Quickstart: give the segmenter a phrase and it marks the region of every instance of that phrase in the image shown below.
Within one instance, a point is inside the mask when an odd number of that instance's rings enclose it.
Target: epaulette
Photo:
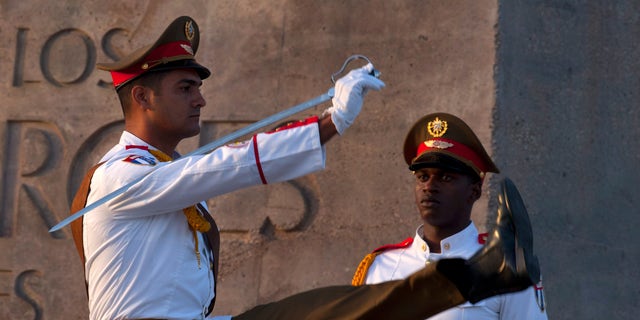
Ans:
[[[299,127],[314,123],[318,123],[319,119],[318,116],[311,116],[311,117],[301,120],[293,120],[284,122],[279,124],[272,130],[265,132],[268,133],[272,133],[280,131]]]
[[[405,248],[409,246],[413,243],[414,239],[413,237],[408,237],[408,238],[399,243],[395,244],[390,244],[379,247],[375,249],[372,253],[380,253],[388,250],[395,249]]]
[[[365,279],[368,271],[371,265],[377,256],[383,252],[394,249],[399,249],[408,247],[412,244],[414,239],[412,236],[399,243],[386,245],[377,248],[371,253],[365,256],[358,266],[354,275],[352,279],[352,286],[358,286],[364,284]]]

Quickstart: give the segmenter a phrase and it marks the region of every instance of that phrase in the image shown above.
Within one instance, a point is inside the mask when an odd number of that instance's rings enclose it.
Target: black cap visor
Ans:
[[[183,59],[162,64],[155,66],[146,72],[141,74],[138,76],[130,79],[116,87],[116,92],[125,85],[138,78],[151,74],[155,72],[161,72],[182,69],[194,69],[198,74],[202,81],[203,80],[209,77],[211,73],[209,69],[201,65],[192,59]]]
[[[462,161],[457,159],[452,156],[446,154],[435,152],[428,152],[423,154],[419,157],[413,160],[409,168],[410,170],[415,171],[424,168],[437,168],[457,173],[464,174],[477,179],[480,179],[480,175],[471,167]]]

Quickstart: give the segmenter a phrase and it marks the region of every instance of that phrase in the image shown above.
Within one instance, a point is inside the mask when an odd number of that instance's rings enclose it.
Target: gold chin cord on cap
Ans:
[[[195,205],[183,209],[183,212],[187,219],[188,224],[193,233],[195,244],[195,252],[199,270],[201,267],[201,257],[199,249],[199,243],[197,233],[198,231],[203,233],[209,231],[211,227],[210,223],[204,218],[200,215]],[[172,161],[173,159],[169,156],[159,150],[153,150],[149,149],[148,151],[160,161],[163,162]]]

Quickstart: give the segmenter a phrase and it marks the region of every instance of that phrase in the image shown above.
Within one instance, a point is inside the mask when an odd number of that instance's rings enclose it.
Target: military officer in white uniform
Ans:
[[[479,234],[470,217],[473,204],[481,194],[482,183],[486,172],[499,172],[473,132],[461,119],[447,113],[436,113],[428,115],[417,121],[408,133],[404,148],[405,160],[416,177],[415,192],[416,205],[423,221],[413,237],[408,238],[401,243],[380,247],[364,259],[353,281],[355,285],[363,283],[373,284],[396,279],[403,279],[428,264],[444,258],[460,258],[467,259],[480,250],[486,241],[487,234]],[[474,304],[466,302],[429,318],[430,320],[533,319],[547,319],[541,283],[520,292],[500,295],[483,300]]]
[[[360,109],[365,89],[378,90],[384,86],[383,82],[368,74],[372,66],[353,71],[338,81],[333,105],[322,118],[314,117],[288,125],[275,132],[257,134],[250,141],[228,145],[206,155],[188,157],[182,161],[171,161],[180,157],[174,149],[181,140],[199,134],[200,109],[207,104],[200,92],[201,83],[211,72],[194,59],[199,43],[199,28],[190,17],[180,17],[171,23],[157,41],[113,63],[99,64],[99,68],[110,72],[124,112],[125,128],[119,142],[100,161],[101,165],[93,172],[87,204],[97,200],[135,179],[153,171],[142,180],[106,205],[98,208],[84,217],[82,237],[91,319],[159,318],[182,319],[202,318],[206,315],[215,293],[212,269],[217,258],[207,248],[208,241],[203,234],[213,226],[203,217],[206,205],[203,200],[249,186],[289,180],[324,168],[325,162],[324,142],[336,133],[342,133],[354,120]]]

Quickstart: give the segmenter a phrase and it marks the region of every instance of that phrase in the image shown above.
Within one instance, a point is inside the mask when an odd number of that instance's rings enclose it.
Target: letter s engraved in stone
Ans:
[[[33,287],[39,287],[40,285],[39,280],[42,276],[42,272],[33,269],[24,271],[17,276],[15,283],[15,292],[17,296],[29,304],[34,310],[35,314],[33,319],[38,320],[43,319],[43,310],[42,303],[41,299],[36,292]]]
[[[115,28],[110,30],[106,33],[102,39],[101,44],[102,49],[106,56],[114,61],[118,61],[121,57],[125,55],[116,45],[114,45],[116,35],[122,34],[126,37],[130,36],[129,35],[129,31],[125,29],[121,28]],[[101,79],[98,82],[98,86],[107,88],[111,88],[113,82],[108,82]]]

